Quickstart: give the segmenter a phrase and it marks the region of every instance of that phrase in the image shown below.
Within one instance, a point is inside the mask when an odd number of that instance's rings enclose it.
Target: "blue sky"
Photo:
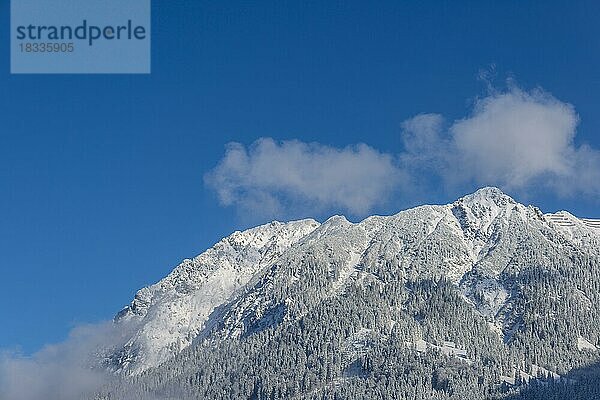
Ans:
[[[59,341],[78,323],[108,319],[131,299],[136,290],[165,276],[182,258],[194,256],[230,232],[277,217],[296,218],[311,215],[320,218],[343,212],[356,220],[368,213],[392,213],[421,202],[447,203],[483,184],[501,185],[519,200],[540,206],[544,212],[567,209],[580,216],[600,217],[597,187],[593,187],[600,139],[600,31],[598,2],[377,2],[245,2],[153,1],[152,75],[9,75],[9,3],[1,1],[0,80],[0,264],[2,275],[0,295],[0,347],[32,352],[47,343]],[[515,116],[533,116],[526,131],[538,135],[531,151],[540,151],[540,161],[516,176],[509,161],[495,165],[476,151],[481,127],[488,127],[487,144],[504,135],[490,115],[506,116],[501,122],[510,128]],[[264,180],[256,166],[293,168],[306,161],[315,168],[296,178],[274,173],[275,183]],[[339,196],[355,173],[359,183],[372,184],[373,198]],[[324,177],[315,166],[328,167],[337,191],[320,195]],[[448,164],[466,158],[464,169],[445,174]],[[513,140],[527,136],[518,126]],[[334,166],[347,173],[344,177],[333,171]],[[348,147],[362,142],[370,147]],[[298,177],[302,184],[289,183]]]

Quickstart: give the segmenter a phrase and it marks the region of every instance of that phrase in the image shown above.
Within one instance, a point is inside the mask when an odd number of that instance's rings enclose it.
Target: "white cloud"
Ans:
[[[521,188],[536,178],[545,174],[560,175],[570,174],[572,145],[578,118],[572,106],[561,102],[549,95],[539,91],[530,94],[514,89],[506,93],[490,96],[477,102],[473,114],[469,117],[454,123],[450,130],[458,155],[465,165],[466,177],[471,177],[481,183],[493,181],[509,188]]]
[[[438,114],[420,114],[402,123],[402,138],[405,152],[400,155],[404,165],[409,169],[414,170],[420,167],[425,167],[429,169],[440,169],[444,167],[443,163],[448,150],[449,143],[442,135],[444,123],[444,118]]]
[[[129,381],[109,372],[100,362],[103,354],[123,344],[128,335],[127,328],[108,321],[95,324],[82,325],[72,330],[67,340],[61,343],[49,345],[31,356],[26,356],[0,351],[0,399],[21,400],[76,400],[98,398],[97,395],[116,388],[123,398],[140,398],[131,394],[139,393],[139,389]],[[153,400],[161,399],[150,395],[145,395],[144,399]]]
[[[108,382],[109,376],[106,372],[91,368],[94,351],[105,346],[107,339],[113,337],[115,328],[109,323],[78,327],[72,332],[68,340],[61,344],[47,346],[39,352],[29,358],[16,355],[5,355],[0,358],[0,398],[16,400],[35,400],[48,399],[75,400],[94,393]]]
[[[205,183],[216,191],[222,204],[236,206],[242,210],[271,216],[288,214],[290,210],[307,209],[311,211],[334,209],[347,211],[356,215],[363,215],[371,211],[374,206],[384,203],[405,179],[403,171],[395,164],[393,156],[378,151],[366,145],[361,144],[340,149],[316,143],[305,143],[296,140],[277,142],[269,138],[261,138],[248,148],[238,143],[232,143],[227,146],[225,155],[217,167],[205,176]]]
[[[587,146],[577,147],[574,143],[578,117],[572,105],[560,101],[544,91],[536,90],[528,93],[512,86],[507,92],[492,94],[476,102],[471,115],[454,122],[447,130],[443,130],[443,117],[436,114],[419,115],[403,123],[403,136],[406,152],[402,159],[413,161],[413,169],[426,167],[433,173],[442,176],[448,184],[473,183],[480,185],[495,185],[510,190],[526,189],[536,185],[542,185],[561,194],[600,193],[600,152]]]

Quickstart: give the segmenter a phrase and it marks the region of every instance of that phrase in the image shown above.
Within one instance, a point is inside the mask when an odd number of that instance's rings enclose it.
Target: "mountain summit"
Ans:
[[[160,282],[138,292],[131,304],[115,316],[115,323],[127,333],[125,341],[105,354],[103,365],[125,377],[138,375],[145,388],[192,398],[223,398],[215,393],[238,393],[240,398],[352,398],[381,385],[382,394],[396,387],[417,395],[408,398],[450,398],[458,392],[469,398],[507,391],[525,380],[562,376],[599,358],[596,349],[600,344],[600,225],[595,220],[580,220],[567,213],[542,214],[538,208],[520,204],[497,188],[486,187],[446,205],[424,205],[389,216],[372,216],[356,224],[335,216],[320,224],[312,219],[286,223],[274,222],[241,232],[236,232],[197,257],[185,260]],[[470,379],[481,380],[469,388]]]

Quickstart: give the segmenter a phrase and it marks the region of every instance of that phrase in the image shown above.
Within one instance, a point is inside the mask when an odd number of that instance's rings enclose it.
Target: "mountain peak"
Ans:
[[[497,187],[488,186],[479,189],[473,193],[464,196],[457,201],[467,205],[478,204],[493,204],[497,206],[503,206],[509,204],[514,204],[517,202]]]
[[[506,217],[517,204],[516,201],[496,187],[484,187],[471,194],[464,196],[452,204],[452,211],[463,229],[469,232],[474,237],[480,237],[483,241],[478,245],[483,245],[490,232],[490,228],[498,217],[502,216]]]

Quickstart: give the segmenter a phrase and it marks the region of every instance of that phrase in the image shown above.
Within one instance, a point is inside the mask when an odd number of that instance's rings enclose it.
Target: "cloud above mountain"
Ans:
[[[518,193],[535,187],[561,195],[600,195],[600,151],[589,146],[575,144],[579,118],[573,106],[559,100],[541,89],[526,91],[510,83],[505,91],[491,90],[486,96],[476,100],[468,115],[449,123],[441,114],[420,114],[403,122],[401,133],[403,148],[385,153],[363,144],[341,148],[297,141],[278,142],[270,138],[262,138],[248,147],[238,143],[229,144],[219,165],[205,176],[205,183],[217,193],[221,204],[273,216],[287,215],[290,209],[329,210],[347,212],[354,215],[365,215],[394,196],[406,195],[414,186],[427,191],[426,182],[438,181],[451,191],[475,186],[492,185]]]
[[[222,204],[228,206],[232,205],[248,211],[261,212],[267,215],[282,215],[289,208],[318,210],[329,209],[339,209],[357,215],[365,214],[384,201],[400,186],[407,180],[405,173],[397,164],[394,156],[380,152],[364,144],[360,144],[343,148],[336,148],[316,143],[305,143],[297,140],[278,142],[270,138],[261,138],[248,147],[238,143],[230,143],[220,164],[205,176],[205,183],[216,192]]]
[[[479,185],[495,185],[509,190],[518,191],[536,185],[542,185],[561,194],[573,193],[596,194],[600,189],[600,184],[596,183],[597,174],[600,167],[600,152],[589,147],[575,145],[576,129],[579,119],[572,105],[560,101],[542,90],[526,92],[515,86],[504,92],[491,94],[476,101],[471,114],[444,127],[444,118],[438,114],[428,114],[416,116],[403,124],[403,136],[406,152],[404,158],[429,169],[431,174],[440,174],[449,184],[472,183]]]

